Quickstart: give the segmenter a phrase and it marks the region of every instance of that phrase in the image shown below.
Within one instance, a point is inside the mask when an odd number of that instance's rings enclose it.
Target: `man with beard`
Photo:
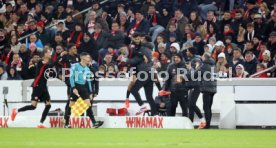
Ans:
[[[137,79],[134,84],[130,91],[135,98],[138,103],[140,107],[140,110],[135,115],[139,115],[143,113],[148,110],[147,106],[144,104],[139,93],[139,90],[143,87],[144,87],[146,98],[151,108],[151,115],[153,115],[153,116],[157,114],[157,108],[154,101],[152,96],[153,90],[153,81],[151,78],[151,70],[153,65],[152,60],[151,62],[152,56],[151,51],[147,48],[141,45],[141,40],[139,34],[135,33],[134,33],[132,37],[135,42],[135,49],[138,54],[128,59],[124,57],[123,59],[122,57],[122,61],[125,61],[127,65],[128,64],[132,65],[132,67],[136,67],[137,73]],[[144,56],[149,60],[146,61],[144,60]]]

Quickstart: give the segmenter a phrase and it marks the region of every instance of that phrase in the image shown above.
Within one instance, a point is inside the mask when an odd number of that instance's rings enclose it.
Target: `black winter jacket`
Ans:
[[[201,79],[200,83],[201,83],[200,87],[200,91],[203,93],[207,92],[210,93],[216,93],[217,91],[217,80],[215,78],[215,63],[213,59],[208,59],[204,61],[203,61],[202,65],[200,69],[201,73],[200,72],[201,76],[200,74]],[[203,77],[205,76],[206,78]],[[213,70],[213,74],[212,72]],[[207,73],[209,74],[206,74]]]

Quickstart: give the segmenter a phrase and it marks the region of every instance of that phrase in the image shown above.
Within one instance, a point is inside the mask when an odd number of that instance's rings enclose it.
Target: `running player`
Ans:
[[[39,101],[45,103],[45,107],[41,117],[40,124],[36,127],[39,128],[47,128],[43,124],[51,107],[50,95],[49,94],[47,86],[47,79],[48,79],[46,75],[50,73],[53,73],[52,68],[53,66],[54,68],[54,64],[50,64],[49,62],[51,59],[51,50],[47,49],[46,48],[43,52],[43,58],[37,63],[35,79],[32,85],[33,91],[31,97],[31,105],[28,105],[18,109],[14,108],[12,111],[11,119],[14,121],[18,113],[30,110],[35,110]]]

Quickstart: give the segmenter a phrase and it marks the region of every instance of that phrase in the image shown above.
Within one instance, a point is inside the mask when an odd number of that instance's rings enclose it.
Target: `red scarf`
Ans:
[[[11,67],[14,67],[15,64],[17,68],[21,68],[22,63],[22,59],[20,58],[17,62],[13,61],[11,63]]]
[[[97,33],[95,32],[93,37],[95,41],[96,40],[97,40],[100,34],[101,33]]]
[[[157,24],[157,17],[156,12],[154,12],[153,17],[153,24]]]
[[[12,51],[10,51],[7,55],[6,60],[5,58],[5,62],[8,66],[10,58],[10,57],[12,53]]]
[[[77,38],[77,40],[75,44],[76,47],[79,48],[81,41],[82,35],[83,37],[83,32],[80,32]],[[75,31],[73,31],[70,35],[70,39],[71,41],[74,35],[75,35]]]
[[[56,62],[57,58],[57,54],[55,52],[53,56],[53,61]]]
[[[222,33],[225,35],[223,36],[227,36],[235,33],[234,32],[233,30],[230,30],[227,32]]]
[[[129,37],[133,36],[131,35],[134,34],[137,28],[139,27],[141,22],[138,23],[136,20],[135,26],[130,30]]]

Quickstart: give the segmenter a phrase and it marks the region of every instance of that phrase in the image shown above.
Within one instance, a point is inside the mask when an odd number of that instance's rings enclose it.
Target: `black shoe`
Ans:
[[[210,129],[210,126],[206,125],[203,129]]]
[[[69,125],[65,125],[64,128],[73,128]]]
[[[97,121],[93,126],[93,128],[98,128],[104,124],[104,122],[102,121]]]

